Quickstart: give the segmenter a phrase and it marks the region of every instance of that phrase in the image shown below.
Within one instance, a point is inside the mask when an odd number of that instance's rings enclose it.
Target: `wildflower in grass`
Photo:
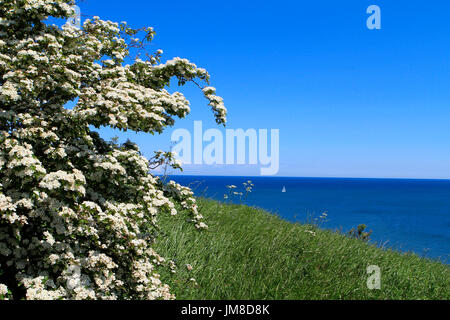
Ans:
[[[198,286],[198,284],[195,278],[190,278],[189,281],[190,282],[195,286]]]
[[[170,260],[168,264],[168,265],[170,269],[171,273],[176,273],[176,265],[174,261],[172,260]]]
[[[233,185],[228,185],[226,186],[228,190],[228,195],[224,194],[224,199],[238,199],[239,202],[242,203],[247,199],[248,195],[252,192],[254,184],[249,180],[247,182],[243,182],[243,191],[238,191],[237,192],[237,186]],[[232,191],[235,190],[236,190],[236,191]]]

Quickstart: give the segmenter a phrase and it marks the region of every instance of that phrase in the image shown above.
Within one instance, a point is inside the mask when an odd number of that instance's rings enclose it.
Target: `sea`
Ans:
[[[361,224],[367,225],[367,230],[372,230],[370,241],[382,247],[405,252],[413,252],[420,256],[438,260],[447,264],[450,263],[450,180],[383,179],[343,178],[256,177],[172,175],[170,178],[193,189],[196,195],[226,202],[240,203],[264,209],[288,221],[305,223],[322,221],[320,227],[345,233]],[[224,195],[229,195],[229,185],[237,186],[232,192],[243,192],[244,196],[234,195],[225,199]],[[252,190],[245,198],[245,185],[250,180],[253,185]],[[326,220],[318,218],[325,212],[327,216]]]

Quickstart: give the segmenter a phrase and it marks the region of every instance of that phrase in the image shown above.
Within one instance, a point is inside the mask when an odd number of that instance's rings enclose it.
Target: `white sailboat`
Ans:
[[[286,187],[284,186],[283,185],[282,192],[286,192]]]

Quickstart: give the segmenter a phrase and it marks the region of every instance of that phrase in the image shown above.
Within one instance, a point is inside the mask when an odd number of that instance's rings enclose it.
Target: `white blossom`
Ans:
[[[0,295],[6,295],[8,293],[8,289],[6,285],[0,283]]]

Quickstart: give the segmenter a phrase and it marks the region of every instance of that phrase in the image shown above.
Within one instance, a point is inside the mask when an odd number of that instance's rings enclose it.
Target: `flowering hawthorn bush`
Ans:
[[[134,144],[117,145],[105,142],[91,127],[109,126],[118,129],[158,133],[174,123],[174,117],[184,118],[189,112],[189,103],[181,92],[170,93],[165,89],[173,77],[177,78],[180,86],[189,81],[210,83],[208,73],[187,60],[176,58],[161,64],[161,50],[143,60],[137,58],[125,66],[124,59],[154,38],[153,28],[131,29],[124,21],[120,24],[95,18],[86,20],[80,29],[67,25],[60,27],[43,22],[50,16],[67,19],[74,13],[69,0],[0,0],[0,299],[174,299],[167,284],[160,282],[158,268],[173,266],[153,250],[152,245],[158,230],[157,217],[161,214],[177,214],[176,208],[183,208],[198,229],[206,228],[199,213],[191,190],[172,181],[166,183],[149,173],[153,163],[143,157]],[[202,89],[214,113],[217,123],[225,124],[226,111],[221,98],[215,95],[215,89],[209,86]],[[77,105],[71,110],[64,108],[66,103],[78,98]],[[173,158],[159,151],[155,156],[159,162],[162,156]],[[146,33],[143,41],[135,38],[140,32]]]

